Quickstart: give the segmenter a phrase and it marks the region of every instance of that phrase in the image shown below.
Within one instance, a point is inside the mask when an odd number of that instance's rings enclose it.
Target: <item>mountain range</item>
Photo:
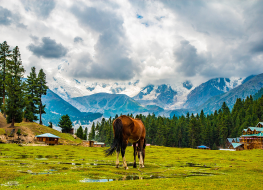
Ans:
[[[83,81],[79,81],[72,79],[68,84],[66,80],[60,84],[59,82],[63,77],[57,77],[49,87],[51,87],[44,99],[44,104],[46,104],[46,116],[44,116],[45,122],[49,120],[53,120],[57,123],[62,114],[69,114],[75,123],[88,124],[93,120],[103,117],[107,117],[123,114],[133,113],[133,115],[155,113],[156,115],[173,116],[173,115],[180,116],[188,112],[193,113],[199,113],[202,109],[206,113],[210,113],[220,108],[225,101],[231,109],[237,98],[246,98],[247,96],[256,94],[263,86],[263,74],[259,74],[243,78],[232,79],[228,78],[214,78],[196,87],[189,81],[172,85],[168,84],[156,85],[150,84],[144,87],[139,87],[140,81],[131,82],[119,84],[117,83],[110,83],[106,84],[100,83],[93,83],[89,86],[90,83]]]
[[[58,123],[62,115],[64,115],[68,114],[70,117],[71,121],[75,124],[88,124],[92,121],[98,118],[102,117],[102,113],[82,112],[64,100],[59,96],[52,91],[51,90],[47,90],[47,94],[42,97],[42,102],[45,106],[45,112],[47,113],[42,115],[42,121],[44,125],[48,125],[49,122],[51,122],[55,125],[58,125]]]

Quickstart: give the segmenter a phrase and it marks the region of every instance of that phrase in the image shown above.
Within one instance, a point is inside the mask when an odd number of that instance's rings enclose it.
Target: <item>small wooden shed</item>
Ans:
[[[42,141],[46,143],[46,144],[53,145],[58,144],[59,138],[61,138],[57,136],[50,133],[47,133],[43,134],[35,136],[36,137],[38,141]]]
[[[89,140],[87,141],[83,141],[84,146],[89,147],[94,147],[94,144],[95,140]]]

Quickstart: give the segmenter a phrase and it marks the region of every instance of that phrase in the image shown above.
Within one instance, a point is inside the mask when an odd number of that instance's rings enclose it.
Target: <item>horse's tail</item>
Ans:
[[[122,133],[123,125],[121,119],[117,118],[114,122],[114,138],[113,142],[110,148],[105,151],[106,156],[112,155],[115,152],[116,148],[118,152],[119,151],[122,143]]]

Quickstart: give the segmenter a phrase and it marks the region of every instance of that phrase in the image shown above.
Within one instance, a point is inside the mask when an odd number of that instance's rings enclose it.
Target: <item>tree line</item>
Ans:
[[[217,149],[217,147],[225,147],[227,138],[234,138],[242,135],[242,130],[250,126],[256,126],[257,122],[263,121],[263,95],[261,98],[253,100],[252,95],[243,100],[238,98],[231,112],[225,101],[219,110],[217,110],[210,114],[204,114],[203,110],[197,114],[190,114],[188,113],[179,117],[174,116],[170,118],[161,116],[157,116],[153,113],[146,116],[142,115],[142,114],[134,116],[131,114],[127,116],[141,119],[145,125],[146,131],[146,142],[153,145],[156,145],[172,147],[188,147],[195,148],[200,145],[206,145],[213,149]],[[119,116],[117,115],[113,118],[106,119],[104,117],[101,122],[93,123],[89,135],[89,139],[94,139],[98,141],[104,142],[108,145],[112,144],[113,136],[112,122]]]
[[[44,108],[46,107],[42,103],[42,96],[45,95],[48,88],[46,84],[46,75],[41,68],[37,76],[35,67],[32,67],[29,75],[25,81],[23,77],[25,70],[22,64],[21,55],[17,45],[13,50],[10,50],[10,47],[5,40],[3,43],[0,43],[0,108],[5,117],[7,116],[7,122],[14,126],[14,122],[21,122],[24,118],[28,121],[34,121],[38,120],[37,114],[39,114],[39,123],[42,124],[42,120],[41,115],[45,113]]]

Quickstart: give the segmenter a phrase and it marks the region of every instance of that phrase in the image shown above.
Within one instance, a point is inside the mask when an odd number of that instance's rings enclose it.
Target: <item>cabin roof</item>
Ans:
[[[234,138],[227,138],[228,142],[232,142]]]
[[[244,129],[242,130],[246,132],[247,130],[248,129]]]
[[[257,133],[259,134],[254,134],[246,135],[242,135],[242,137],[249,137],[250,135],[250,137],[254,136],[259,137],[263,137],[263,133]]]
[[[46,133],[44,134],[43,134],[35,136],[36,137],[43,137],[56,138],[61,138],[57,136],[50,133]]]
[[[236,148],[242,145],[243,144],[237,143],[232,143],[233,148]]]
[[[238,137],[234,138],[227,138],[228,142],[232,143],[233,139],[234,141],[235,142],[239,142],[240,140],[240,138]]]
[[[263,128],[257,127],[249,127],[251,131],[255,131],[253,130],[259,131],[263,131]]]
[[[197,148],[210,148],[204,145],[199,145],[201,146],[197,146]]]

